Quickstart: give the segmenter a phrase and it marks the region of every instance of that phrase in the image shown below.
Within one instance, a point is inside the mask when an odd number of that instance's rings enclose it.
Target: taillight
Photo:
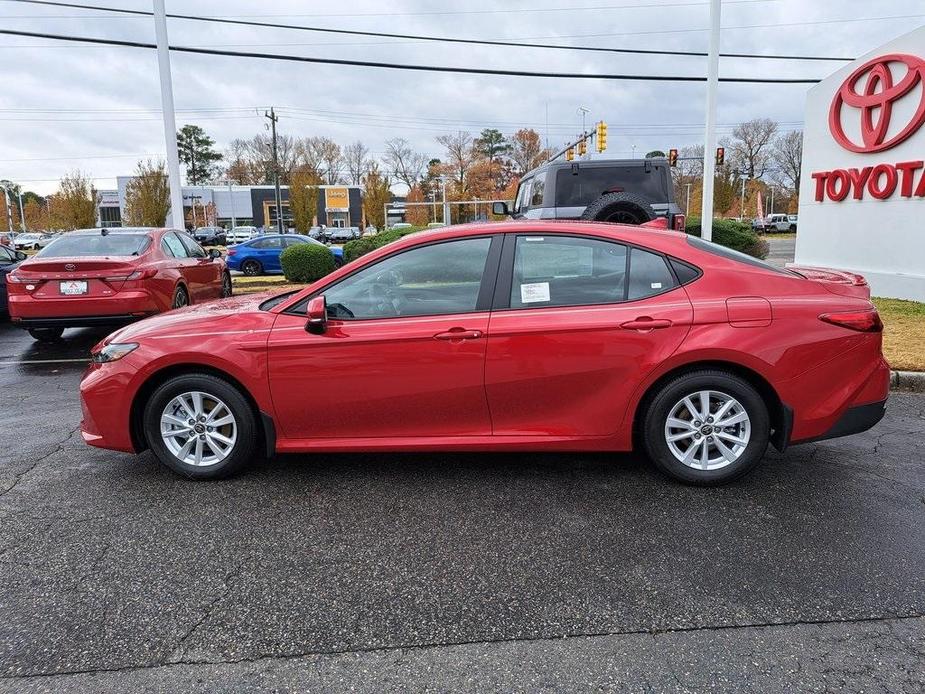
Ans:
[[[883,324],[878,312],[875,308],[870,310],[827,313],[819,316],[819,320],[838,326],[861,332],[868,332],[873,333],[882,332],[883,328]]]
[[[227,250],[226,248],[226,255],[228,256],[232,256],[236,255],[236,250],[232,248],[228,248]]]
[[[106,282],[110,283],[141,280],[152,278],[157,274],[157,269],[153,268],[148,268],[144,270],[137,270],[126,276],[112,276],[104,278]]]
[[[686,215],[682,214],[675,214],[673,220],[673,228],[675,231],[684,232],[686,228]]]

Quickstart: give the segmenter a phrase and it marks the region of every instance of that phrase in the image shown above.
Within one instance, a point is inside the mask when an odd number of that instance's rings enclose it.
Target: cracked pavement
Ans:
[[[688,488],[666,481],[636,456],[557,454],[394,454],[287,456],[258,464],[237,479],[200,484],[174,476],[147,454],[136,457],[85,447],[76,431],[80,413],[76,389],[83,367],[78,363],[0,365],[0,409],[4,442],[0,449],[0,692],[167,691],[449,691],[598,689],[636,691],[923,691],[925,680],[925,395],[893,394],[885,421],[864,435],[769,453],[758,472],[721,489]],[[63,345],[34,345],[27,336],[0,322],[0,361],[80,358],[101,333],[70,331]]]

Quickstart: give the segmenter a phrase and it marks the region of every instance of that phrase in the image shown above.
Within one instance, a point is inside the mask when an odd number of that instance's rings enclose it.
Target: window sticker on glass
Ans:
[[[549,282],[542,282],[540,283],[530,283],[521,285],[521,301],[525,304],[529,303],[546,302],[550,301]]]
[[[653,289],[661,289],[662,287],[662,283],[660,282],[652,282],[649,286]]]
[[[524,240],[528,242],[540,242],[544,241],[544,237],[525,237]]]

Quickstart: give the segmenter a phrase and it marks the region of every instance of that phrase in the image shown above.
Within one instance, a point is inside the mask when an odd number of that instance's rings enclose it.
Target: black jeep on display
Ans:
[[[683,231],[685,227],[685,216],[674,202],[670,168],[665,158],[616,160],[558,161],[545,164],[525,174],[519,185],[514,204],[510,211],[505,203],[496,203],[492,211],[498,215],[509,214],[514,218],[535,219],[574,219],[640,225],[660,217],[667,219],[667,228]]]

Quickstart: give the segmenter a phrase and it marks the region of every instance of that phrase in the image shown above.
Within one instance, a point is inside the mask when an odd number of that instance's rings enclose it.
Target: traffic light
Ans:
[[[678,159],[678,151],[675,147],[669,150],[668,157],[668,162],[670,167],[676,167]]]
[[[596,146],[598,153],[602,153],[607,147],[607,124],[603,121],[597,122],[596,131]]]
[[[582,139],[577,145],[578,151],[578,156],[585,156],[587,152],[587,145],[586,140]]]
[[[724,147],[717,147],[716,152],[715,158],[715,162],[716,166],[722,166],[724,163]]]
[[[574,159],[574,149],[571,147],[566,150],[566,160],[569,161],[573,161]]]

